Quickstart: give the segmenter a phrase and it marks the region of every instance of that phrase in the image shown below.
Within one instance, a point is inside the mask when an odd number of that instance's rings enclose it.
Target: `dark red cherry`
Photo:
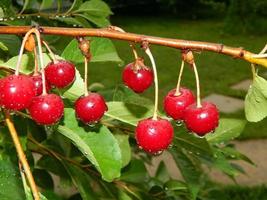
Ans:
[[[80,120],[86,124],[92,124],[97,122],[101,119],[104,114],[108,109],[104,99],[100,94],[94,93],[90,93],[90,94],[86,96],[82,96],[78,99],[77,99],[75,103],[75,107],[76,117]]]
[[[177,96],[175,95],[176,89],[171,90],[167,95],[164,99],[164,109],[167,115],[171,117],[175,120],[183,120],[184,118],[184,112],[187,107],[192,104],[195,103],[195,98],[193,94],[190,89],[184,88],[180,88],[180,94]]]
[[[186,111],[185,109],[184,121],[188,130],[195,133],[199,136],[203,136],[210,132],[214,131],[218,125],[219,121],[219,113],[217,108],[213,103],[207,102],[203,102],[201,107],[197,107],[195,103],[187,107]]]
[[[141,93],[145,90],[150,87],[153,81],[153,72],[150,68],[146,67],[139,67],[138,65],[137,70],[135,66],[136,62],[134,62],[129,64],[124,68],[123,73],[123,80],[124,84],[133,90],[133,91],[137,93]]]
[[[35,122],[42,125],[52,125],[59,121],[63,115],[64,109],[64,104],[62,100],[59,95],[53,94],[45,94],[47,95],[42,95],[34,97],[28,109],[30,114],[30,115]]]
[[[156,120],[150,118],[148,119],[144,119],[139,122],[135,131],[135,136],[138,146],[148,153],[157,154],[168,148],[169,146],[172,142],[174,135],[174,133],[173,128],[171,124],[168,120],[159,118]]]
[[[40,74],[35,74],[37,75],[32,75],[31,78],[34,83],[35,88],[35,92],[36,96],[38,96],[42,94],[42,88],[43,90],[42,83],[42,75]],[[46,81],[46,90],[48,93],[51,89],[51,88],[50,84]]]
[[[59,88],[63,88],[68,86],[74,81],[75,77],[75,65],[70,62],[63,60],[59,60],[56,62],[52,62],[47,65],[45,69],[45,75],[48,82],[52,85]]]
[[[0,80],[0,105],[7,109],[16,110],[22,110],[28,107],[32,99],[35,95],[34,86],[34,84],[30,77],[25,75],[10,75]]]

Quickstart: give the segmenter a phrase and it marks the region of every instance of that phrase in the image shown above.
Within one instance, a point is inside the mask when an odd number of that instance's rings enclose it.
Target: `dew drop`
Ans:
[[[0,21],[3,21],[3,18],[0,18]]]
[[[172,148],[173,146],[173,144],[169,144],[168,148]]]
[[[86,124],[88,125],[88,126],[93,128],[94,127],[96,126],[96,123],[92,122]]]
[[[232,158],[233,158],[237,157],[234,155],[229,156]]]
[[[163,151],[159,151],[152,154],[155,156],[159,156],[158,155],[162,154]]]
[[[182,126],[183,122],[183,120],[176,120],[175,123],[175,125],[179,127]]]
[[[42,16],[38,15],[37,18],[40,18]]]

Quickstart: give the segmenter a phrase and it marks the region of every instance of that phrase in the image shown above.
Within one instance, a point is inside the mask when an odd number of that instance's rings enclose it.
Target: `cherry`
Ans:
[[[168,116],[172,117],[175,120],[183,120],[184,116],[185,109],[190,105],[194,103],[195,103],[195,98],[193,94],[190,89],[184,88],[180,88],[180,94],[177,96],[175,95],[176,89],[174,89],[168,92],[167,96],[165,96],[164,101],[164,109]]]
[[[36,96],[38,96],[42,94],[42,88],[43,90],[42,83],[42,75],[40,74],[35,74],[37,75],[32,75],[31,78],[34,83],[35,91]],[[51,88],[50,84],[46,81],[46,91],[49,92]]]
[[[210,132],[213,132],[218,125],[219,121],[219,113],[217,107],[213,103],[207,102],[203,102],[201,107],[197,107],[195,103],[187,107],[186,111],[185,109],[184,119],[187,129],[195,133],[199,136],[203,136]]]
[[[129,64],[124,68],[123,73],[123,80],[124,84],[130,88],[135,92],[137,93],[141,93],[148,88],[149,88],[153,81],[153,73],[151,69],[145,66],[144,66],[143,62],[140,66],[140,59],[139,61],[137,60],[138,61]]]
[[[35,95],[34,86],[34,84],[30,77],[25,75],[10,75],[0,80],[0,89],[1,93],[0,98],[0,105],[6,108],[6,109],[17,110],[22,110],[28,107],[32,99]]]
[[[70,62],[63,60],[57,60],[56,62],[52,62],[47,65],[45,69],[45,75],[47,80],[50,84],[59,88],[63,88],[70,85],[74,80],[75,78],[75,65]]]
[[[148,153],[157,154],[168,148],[171,143],[173,139],[174,135],[173,127],[172,126],[168,120],[159,118],[156,120],[150,118],[147,119],[141,120],[138,124],[136,129],[135,132],[135,136],[138,146],[148,152]]]
[[[75,105],[75,107],[76,117],[80,120],[86,124],[92,124],[97,122],[101,119],[104,114],[108,109],[104,99],[100,94],[94,93],[90,93],[89,95],[83,96],[76,100]]]
[[[64,108],[64,104],[62,100],[58,95],[54,94],[44,94],[46,95],[42,95],[34,97],[28,109],[31,116],[34,121],[39,124],[44,125],[50,125],[54,124],[59,121],[62,116],[63,116]]]

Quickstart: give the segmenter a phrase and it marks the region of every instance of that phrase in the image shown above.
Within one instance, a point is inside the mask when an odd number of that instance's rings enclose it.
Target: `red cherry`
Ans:
[[[34,97],[28,109],[31,116],[34,121],[39,124],[44,125],[50,125],[54,124],[59,121],[62,116],[63,116],[64,108],[64,104],[62,100],[58,95],[54,94],[45,94],[47,95],[42,95]]]
[[[36,74],[38,75],[32,75],[31,78],[34,83],[35,88],[35,92],[36,96],[38,96],[42,94],[42,88],[43,90],[42,83],[42,75],[40,74]],[[46,81],[46,91],[49,92],[51,88],[50,84]]]
[[[213,103],[207,102],[203,102],[201,107],[197,107],[195,103],[191,105],[185,110],[184,119],[187,129],[195,133],[199,136],[203,136],[210,132],[213,132],[218,125],[219,121],[219,113],[217,107]]]
[[[78,99],[76,100],[75,105],[76,117],[80,120],[86,124],[90,124],[98,122],[102,117],[104,114],[108,109],[104,99],[100,94],[94,93],[90,93],[90,94],[86,96],[82,96]]]
[[[139,69],[135,69],[135,62],[129,64],[124,68],[123,73],[123,80],[124,84],[130,88],[135,92],[137,93],[141,93],[148,88],[149,88],[153,81],[153,73],[151,69],[147,67],[139,67]]]
[[[0,105],[6,108],[6,109],[17,110],[22,110],[28,107],[32,99],[35,95],[34,86],[34,84],[30,77],[25,75],[10,75],[0,80]]]
[[[184,88],[180,88],[180,95],[176,96],[175,95],[176,89],[171,90],[167,95],[164,99],[164,109],[168,116],[172,117],[175,120],[183,120],[184,116],[185,109],[190,105],[194,103],[195,103],[195,98],[193,94],[190,89]]]
[[[164,150],[168,148],[172,141],[174,136],[174,133],[173,128],[171,124],[168,120],[159,118],[156,120],[149,118],[147,119],[141,120],[138,124],[136,129],[135,132],[135,137],[138,145],[148,153],[157,154]]]
[[[45,75],[47,80],[50,84],[59,88],[63,88],[70,85],[74,80],[75,78],[75,68],[74,64],[64,60],[59,60],[56,62],[52,62],[47,65],[45,69]]]

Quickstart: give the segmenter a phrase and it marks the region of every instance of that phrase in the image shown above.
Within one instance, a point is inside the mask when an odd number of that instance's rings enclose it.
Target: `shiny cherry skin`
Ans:
[[[186,108],[190,105],[194,103],[195,103],[195,98],[191,90],[190,90],[186,88],[180,88],[180,94],[176,96],[175,94],[176,90],[177,89],[174,89],[168,92],[164,99],[164,109],[167,115],[171,117],[175,120],[183,120],[184,118],[184,113]]]
[[[212,132],[217,128],[219,121],[219,112],[217,108],[213,103],[207,102],[203,102],[201,107],[197,107],[195,103],[191,105],[185,110],[184,121],[188,130],[195,133],[196,134],[201,137],[205,136],[208,133]]]
[[[92,124],[96,123],[101,119],[104,114],[108,109],[104,99],[100,94],[95,93],[91,93],[86,96],[82,96],[76,100],[75,105],[75,107],[76,117],[84,123],[87,124]]]
[[[64,111],[64,104],[62,100],[59,95],[53,94],[44,94],[46,95],[42,95],[34,97],[28,109],[30,115],[35,122],[41,125],[52,125],[56,123],[60,120],[63,115]]]
[[[56,62],[52,62],[47,65],[45,69],[45,75],[48,82],[52,85],[59,88],[63,88],[68,86],[73,83],[73,82],[75,78],[75,65],[70,62],[63,60],[59,60]]]
[[[174,136],[174,132],[173,128],[171,124],[168,120],[159,118],[155,120],[151,118],[140,120],[135,131],[135,136],[138,146],[148,153],[155,154],[161,153],[163,150],[167,149],[172,142]]]
[[[19,111],[24,109],[28,107],[32,99],[35,95],[34,86],[34,84],[30,77],[26,75],[10,75],[0,80],[0,105],[7,109],[15,110]]]
[[[43,87],[42,86],[42,75],[40,74],[34,74],[36,75],[32,75],[31,78],[34,83],[35,89],[35,95],[38,96],[42,94]],[[51,88],[50,84],[46,81],[46,90],[48,93],[51,89]]]
[[[153,71],[149,68],[142,68],[135,70],[134,67],[134,63],[130,63],[124,68],[122,77],[123,79],[124,84],[130,88],[135,92],[137,93],[141,93],[145,91],[146,89],[150,87],[153,81]]]

